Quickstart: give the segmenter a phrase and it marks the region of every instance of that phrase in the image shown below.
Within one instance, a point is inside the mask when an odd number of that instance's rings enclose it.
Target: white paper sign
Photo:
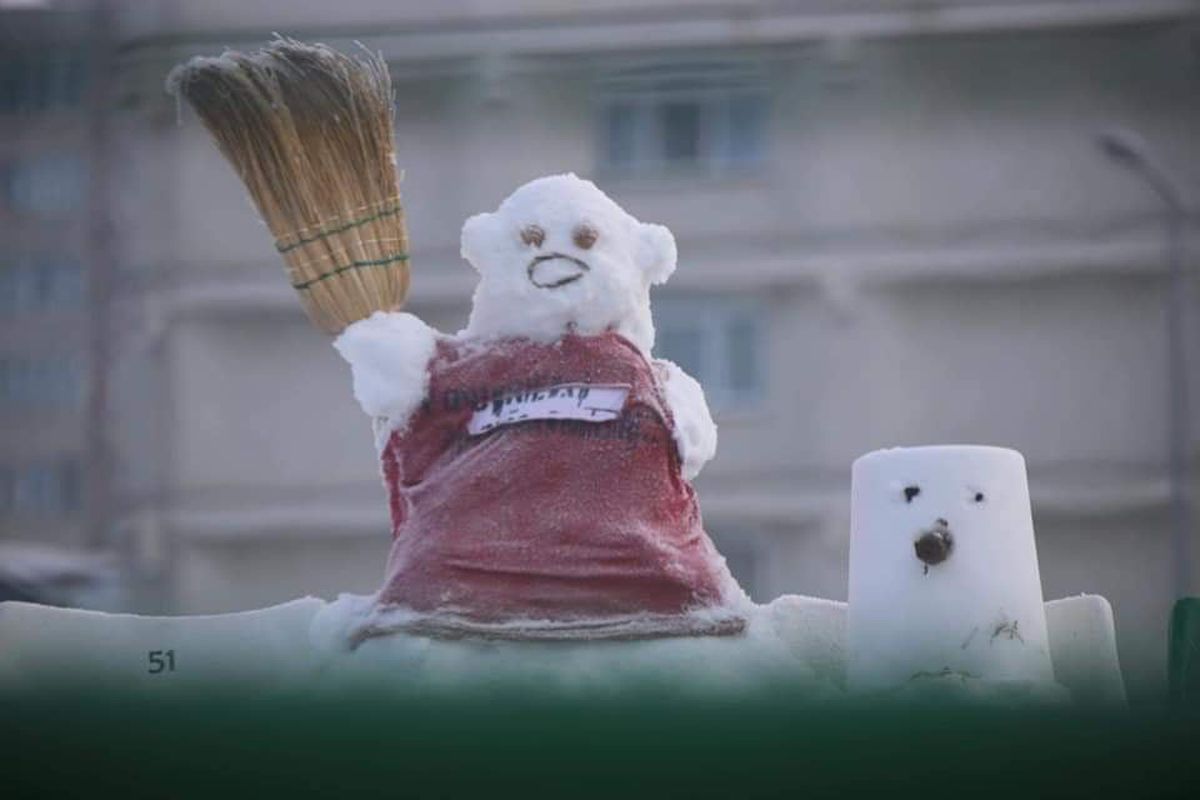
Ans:
[[[489,403],[487,407],[475,413],[468,424],[469,435],[478,435],[505,425],[531,420],[550,419],[566,419],[590,422],[606,422],[618,418],[623,408],[631,387],[624,385],[599,385],[572,383],[509,394]]]

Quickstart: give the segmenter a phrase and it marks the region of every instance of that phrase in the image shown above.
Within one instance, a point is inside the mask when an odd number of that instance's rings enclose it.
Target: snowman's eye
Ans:
[[[598,238],[598,231],[593,227],[585,223],[576,227],[573,232],[573,242],[581,249],[589,249],[594,245]]]
[[[520,237],[523,243],[528,246],[541,247],[545,240],[545,231],[539,225],[529,225],[521,230]]]
[[[921,490],[919,486],[915,485],[910,485],[905,487],[903,491],[906,503],[912,503],[915,498],[920,494]]]
[[[978,505],[986,502],[986,496],[984,492],[978,489],[971,487],[969,487],[966,492],[967,499],[969,503]]]

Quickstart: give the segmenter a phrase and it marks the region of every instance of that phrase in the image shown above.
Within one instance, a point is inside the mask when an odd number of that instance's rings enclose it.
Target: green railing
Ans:
[[[1200,763],[1196,748],[1200,717],[1193,709],[1108,712],[1057,710],[994,711],[916,707],[824,707],[783,692],[732,701],[701,702],[651,693],[624,692],[581,699],[540,700],[536,693],[471,693],[422,696],[240,694],[229,691],[157,698],[84,691],[45,696],[0,697],[0,797],[350,797],[784,797],[961,798],[1128,797],[1200,797]]]
[[[1169,634],[1168,688],[1172,704],[1177,706],[1183,704],[1200,708],[1200,598],[1186,598],[1176,602],[1170,621]]]

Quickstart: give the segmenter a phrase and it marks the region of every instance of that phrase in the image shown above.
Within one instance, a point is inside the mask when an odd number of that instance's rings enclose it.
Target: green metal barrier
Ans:
[[[1172,703],[1200,706],[1200,598],[1183,598],[1176,603],[1171,616],[1169,631],[1169,655],[1168,670],[1169,692]]]
[[[240,694],[228,691],[156,698],[141,694],[80,691],[0,697],[0,797],[232,798],[236,796],[350,798],[433,797],[674,798],[722,797],[853,798],[1013,798],[1200,797],[1200,765],[1196,761],[1195,734],[1200,717],[1189,709],[1100,713],[1050,709],[1009,712],[930,707],[821,707],[783,692],[735,701],[698,702],[651,692],[623,692],[578,699],[538,699],[538,693],[484,692],[392,697],[353,693],[332,696]]]

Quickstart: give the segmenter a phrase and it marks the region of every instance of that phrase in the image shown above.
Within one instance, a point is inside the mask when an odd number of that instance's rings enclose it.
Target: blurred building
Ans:
[[[721,426],[720,452],[698,481],[707,526],[752,595],[763,600],[785,592],[845,597],[851,460],[868,450],[898,444],[966,442],[1014,446],[1028,457],[1046,597],[1089,591],[1113,600],[1127,673],[1134,684],[1161,681],[1171,569],[1166,461],[1167,372],[1162,318],[1166,285],[1161,210],[1152,192],[1098,154],[1093,135],[1116,123],[1141,130],[1190,191],[1200,177],[1196,3],[1184,0],[886,2],[603,0],[576,12],[541,2],[320,3],[159,0],[115,5],[119,63],[110,153],[117,165],[111,197],[121,243],[112,346],[113,538],[144,587],[142,609],[213,613],[274,603],[305,593],[370,592],[380,580],[390,538],[369,427],[350,396],[348,369],[303,316],[242,187],[190,112],[178,113],[161,86],[170,66],[192,55],[255,47],[276,31],[349,49],[358,40],[389,58],[397,91],[397,144],[413,244],[412,311],[446,332],[464,325],[475,276],[458,255],[459,225],[533,176],[568,170],[593,178],[636,217],[669,225],[679,241],[680,269],[654,298],[660,350],[702,380]],[[13,429],[43,447],[48,436],[21,424]]]
[[[94,335],[107,325],[106,283],[114,255],[102,198],[111,153],[97,94],[108,81],[95,79],[106,47],[89,4],[75,3],[52,9],[0,10],[0,225],[5,249],[0,257],[0,594],[59,603],[120,604],[111,569],[95,551],[108,547],[111,515],[104,503],[105,459],[111,450],[102,435],[107,426],[107,335]],[[108,587],[98,594],[92,584]]]

